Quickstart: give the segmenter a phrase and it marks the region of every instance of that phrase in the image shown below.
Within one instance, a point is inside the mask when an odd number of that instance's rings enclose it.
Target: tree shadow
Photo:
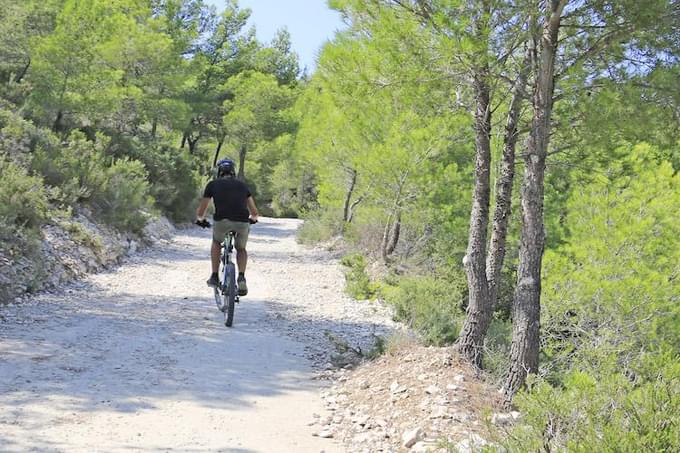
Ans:
[[[277,302],[245,298],[237,307],[234,328],[226,328],[211,296],[169,298],[151,294],[107,294],[106,288],[93,283],[81,283],[76,293],[45,296],[39,303],[16,307],[16,315],[0,322],[0,407],[6,415],[0,418],[0,425],[20,422],[31,432],[40,433],[40,427],[54,424],[57,414],[77,414],[116,413],[127,416],[154,411],[170,401],[185,402],[210,410],[230,411],[254,408],[261,399],[304,391],[317,391],[320,383],[312,379],[314,367],[309,359],[329,349],[322,332],[366,332],[367,339],[375,330],[370,323],[337,321],[287,314],[285,305]],[[41,434],[11,438],[0,433],[0,451],[47,450],[68,450],[68,446],[50,445],[51,439]],[[50,401],[50,411],[34,410],[44,401]],[[248,451],[229,448],[220,451]]]

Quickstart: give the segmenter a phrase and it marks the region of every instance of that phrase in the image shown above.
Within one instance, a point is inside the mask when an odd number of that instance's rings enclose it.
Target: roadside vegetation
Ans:
[[[668,451],[679,449],[680,360],[679,251],[678,233],[680,149],[678,38],[680,6],[677,2],[550,1],[542,3],[338,0],[331,2],[351,25],[323,48],[318,67],[295,106],[299,119],[294,158],[300,160],[298,180],[312,196],[300,236],[303,241],[326,241],[341,235],[348,249],[345,260],[348,293],[360,299],[380,297],[394,306],[396,317],[414,328],[428,345],[456,344],[461,355],[480,368],[502,389],[506,403],[520,409],[523,421],[497,439],[511,451],[585,450]]]
[[[17,258],[28,258],[36,272],[40,264],[42,227],[47,224],[71,226],[73,216],[82,215],[123,232],[140,233],[150,220],[162,214],[177,222],[191,221],[197,197],[209,177],[215,155],[240,161],[241,177],[248,180],[265,208],[271,203],[270,174],[282,174],[277,168],[286,152],[285,139],[293,124],[284,113],[300,90],[301,72],[285,29],[270,43],[260,42],[246,23],[251,12],[230,1],[222,13],[202,0],[25,1],[0,0],[0,256],[13,267]]]

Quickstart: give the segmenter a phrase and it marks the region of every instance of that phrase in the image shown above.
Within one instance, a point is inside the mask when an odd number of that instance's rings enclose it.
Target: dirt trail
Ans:
[[[0,451],[103,451],[343,452],[343,448],[332,440],[313,437],[312,414],[324,414],[319,394],[322,384],[314,378],[314,366],[326,360],[328,347],[323,340],[324,331],[350,336],[359,343],[392,328],[385,311],[373,305],[353,303],[341,295],[342,277],[337,265],[325,252],[301,248],[293,240],[298,221],[266,219],[251,232],[251,260],[247,274],[251,293],[237,308],[234,328],[226,329],[204,282],[207,277],[209,232],[196,230],[182,231],[170,242],[136,256],[115,271],[95,275],[56,294],[45,294],[20,304],[0,308]]]

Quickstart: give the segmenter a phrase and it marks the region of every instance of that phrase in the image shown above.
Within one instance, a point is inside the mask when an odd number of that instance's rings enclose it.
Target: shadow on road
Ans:
[[[285,328],[295,327],[309,332],[355,330],[371,330],[371,324],[344,323],[301,317],[277,324],[270,310],[278,308],[276,302],[246,299],[237,307],[235,326],[227,329],[211,297],[170,299],[152,295],[118,294],[113,298],[105,295],[105,289],[92,285],[77,296],[59,297],[43,305],[40,311],[28,310],[24,317],[19,312],[20,323],[0,321],[0,427],[23,419],[33,434],[30,439],[0,437],[0,451],[24,450],[36,445],[45,450],[59,450],[65,446],[50,445],[50,438],[41,439],[40,425],[59,423],[58,413],[73,414],[116,413],[134,415],[156,410],[170,403],[186,403],[207,409],[228,410],[254,409],[262,399],[318,388],[319,383],[309,379],[311,367],[305,356],[305,343],[285,336]],[[91,302],[82,301],[75,310],[72,298],[87,295]],[[36,410],[46,401],[54,402],[50,411]],[[66,424],[77,422],[67,416],[60,421]],[[248,451],[235,449],[221,451]]]

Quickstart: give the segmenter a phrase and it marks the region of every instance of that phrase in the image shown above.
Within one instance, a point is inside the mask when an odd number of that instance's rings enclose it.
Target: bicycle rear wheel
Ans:
[[[223,293],[224,305],[225,324],[228,328],[232,326],[234,317],[236,293],[235,274],[235,265],[231,262],[226,264],[225,271],[225,289]]]

